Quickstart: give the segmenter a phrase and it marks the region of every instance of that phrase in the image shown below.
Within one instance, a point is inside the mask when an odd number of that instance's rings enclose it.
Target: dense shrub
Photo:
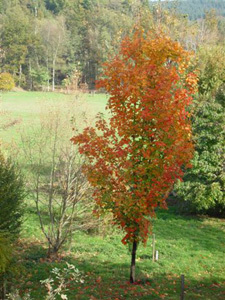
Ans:
[[[23,200],[25,196],[25,192],[22,178],[20,173],[16,165],[9,159],[5,159],[0,153],[0,231],[8,232],[12,234],[12,236],[16,236],[20,230],[22,219],[22,213],[23,215],[22,206]]]
[[[179,198],[182,199],[182,206],[190,212],[197,212],[220,216],[225,214],[225,168],[224,170],[225,162],[225,94],[224,90],[220,90],[217,94],[216,97],[204,100],[198,104],[193,123],[193,131],[195,138],[195,154],[192,162],[193,168],[187,171],[184,177],[184,181],[177,184],[176,189]]]
[[[11,74],[7,73],[1,73],[0,76],[0,90],[5,91],[9,91],[13,89],[15,85],[14,80]]]
[[[199,91],[201,94],[208,95],[215,94],[218,89],[225,81],[225,52],[224,47],[216,45],[200,48],[198,54],[200,72],[199,75],[199,81],[198,83],[199,87]]]
[[[10,260],[11,256],[11,252],[12,252],[9,235],[3,232],[0,232],[0,276],[1,278],[1,274],[4,273]]]
[[[0,231],[0,299],[5,299],[6,294],[7,290],[7,286],[6,281],[7,283],[6,276],[8,275],[6,275],[9,269],[11,260],[12,258],[12,248],[10,236],[8,233]]]

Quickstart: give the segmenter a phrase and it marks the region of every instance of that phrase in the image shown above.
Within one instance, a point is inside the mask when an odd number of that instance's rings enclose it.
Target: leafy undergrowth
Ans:
[[[146,247],[140,245],[138,249],[136,273],[137,281],[133,286],[128,283],[130,258],[129,247],[125,247],[121,242],[121,237],[117,234],[103,237],[90,235],[78,232],[74,236],[71,252],[64,252],[56,259],[46,259],[47,250],[42,242],[30,242],[28,236],[18,243],[16,258],[19,270],[15,276],[14,286],[18,288],[22,294],[30,290],[32,299],[43,299],[46,294],[45,288],[39,281],[50,277],[50,272],[54,267],[63,268],[67,262],[74,264],[86,276],[83,284],[71,283],[68,287],[68,299],[92,300],[97,299],[119,300],[126,299],[136,300],[179,299],[180,295],[180,275],[185,274],[185,300],[205,299],[203,300],[225,299],[225,284],[224,239],[225,220],[202,218],[190,218],[176,215],[171,211],[158,211],[158,217],[154,222],[153,230],[156,236],[156,248],[159,252],[159,258],[158,262],[152,262],[152,254],[151,237]],[[35,227],[34,216],[30,215],[30,219],[28,218],[27,223],[31,222]]]

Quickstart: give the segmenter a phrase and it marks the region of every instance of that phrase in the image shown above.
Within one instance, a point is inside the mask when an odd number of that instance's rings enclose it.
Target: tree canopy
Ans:
[[[154,37],[149,33],[145,39],[142,32],[137,31],[132,38],[126,38],[123,42],[118,56],[105,65],[105,73],[106,78],[99,82],[99,86],[105,87],[110,96],[107,107],[111,112],[112,116],[108,125],[100,114],[95,128],[86,128],[83,132],[72,139],[74,143],[79,144],[81,153],[89,158],[89,163],[85,165],[85,171],[91,183],[95,188],[94,196],[100,210],[111,210],[114,216],[115,222],[125,230],[126,234],[123,239],[124,243],[135,240],[146,242],[149,231],[149,216],[154,216],[154,209],[158,206],[166,207],[165,200],[176,179],[183,175],[181,166],[188,163],[192,155],[192,149],[190,122],[186,108],[191,103],[191,97],[196,81],[195,74],[186,70],[188,66],[187,53],[176,43],[172,42],[169,38],[160,35]]]

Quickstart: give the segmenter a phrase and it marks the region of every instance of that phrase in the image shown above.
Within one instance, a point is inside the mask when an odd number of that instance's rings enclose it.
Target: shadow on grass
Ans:
[[[71,253],[66,253],[53,261],[46,259],[47,249],[40,244],[27,242],[18,249],[20,264],[24,266],[24,271],[17,280],[17,284],[22,291],[31,290],[32,299],[44,300],[44,287],[39,282],[49,277],[54,267],[64,268],[67,262],[74,264],[77,268],[85,274],[85,284],[72,282],[68,290],[68,299],[93,300],[109,299],[151,300],[163,299],[168,300],[177,300],[180,296],[180,275],[185,274],[185,300],[195,300],[199,299],[210,300],[224,300],[225,296],[224,247],[224,232],[222,226],[223,220],[195,218],[180,216],[170,210],[157,212],[158,217],[154,222],[154,232],[156,236],[156,248],[159,252],[159,262],[153,263],[151,257],[151,240],[150,238],[146,248],[140,245],[137,253],[136,272],[137,282],[134,286],[129,284],[130,251],[121,244],[121,236],[115,235],[102,238],[98,236],[93,236],[77,232],[74,236],[74,243]]]
[[[140,261],[137,261],[136,276],[137,274],[137,282],[133,285],[129,284],[129,254],[123,259],[116,261],[116,257],[111,257],[109,252],[109,256],[102,259],[98,256],[90,256],[88,257],[84,255],[77,258],[75,253],[65,256],[60,256],[59,259],[53,261],[46,259],[47,250],[41,244],[32,244],[20,245],[18,251],[20,255],[20,262],[23,266],[24,270],[17,279],[16,286],[20,288],[21,294],[30,289],[32,298],[33,299],[43,300],[46,293],[44,287],[39,281],[50,277],[51,271],[54,267],[63,268],[67,262],[74,264],[79,270],[85,274],[85,280],[84,284],[72,282],[67,291],[69,300],[77,299],[82,300],[97,299],[120,300],[124,299],[137,300],[153,300],[162,299],[171,300],[179,299],[180,293],[180,273],[175,270],[156,270],[153,263],[147,258],[144,266]],[[198,274],[185,274],[185,300],[193,300],[197,299],[212,300],[216,299],[220,300],[224,299],[225,291],[224,287],[225,277],[212,274],[201,276]],[[150,270],[155,271],[150,274]]]
[[[97,259],[78,261],[76,262],[79,269],[87,274],[89,274],[83,287],[78,289],[76,296],[79,299],[85,300],[92,296],[98,299],[119,299],[142,300],[147,299],[151,300],[162,299],[179,299],[181,291],[181,274],[171,273],[156,273],[146,277],[146,273],[142,272],[139,266],[137,266],[137,280],[135,284],[131,285],[128,280],[129,278],[129,263],[118,263],[120,264],[105,262],[103,263]],[[191,276],[185,276],[185,300],[203,299],[206,300],[224,299],[224,277],[214,276],[198,278]],[[73,299],[72,293],[69,299]]]
[[[169,209],[169,211],[161,210],[157,211],[157,218],[153,222],[153,230],[159,239],[165,243],[184,243],[184,248],[188,245],[195,248],[195,250],[203,250],[210,251],[214,253],[221,250],[221,247],[224,247],[224,242],[225,224],[224,220],[218,219],[213,219],[201,217],[196,217],[177,215],[173,209]],[[213,220],[211,225],[210,220]]]

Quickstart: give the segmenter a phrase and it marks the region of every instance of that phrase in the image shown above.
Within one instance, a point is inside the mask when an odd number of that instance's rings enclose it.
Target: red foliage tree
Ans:
[[[105,78],[99,82],[99,87],[104,87],[111,96],[108,101],[107,108],[112,112],[108,123],[100,114],[96,123],[96,128],[86,128],[83,132],[73,137],[72,141],[79,145],[80,153],[88,157],[88,162],[84,167],[84,171],[94,189],[94,197],[98,206],[98,212],[107,210],[112,212],[115,224],[119,225],[126,233],[121,242],[125,244],[130,241],[133,245],[130,282],[135,282],[135,256],[138,242],[146,243],[150,229],[150,217],[154,216],[155,207],[166,207],[166,199],[175,181],[183,175],[181,167],[186,166],[192,157],[193,149],[191,138],[191,128],[189,116],[186,107],[191,103],[196,84],[196,77],[194,73],[188,72],[189,54],[177,43],[172,41],[167,37],[163,35],[154,36],[150,33],[145,36],[142,30],[137,30],[131,39],[127,37],[122,43],[119,54],[110,62],[105,65]]]

